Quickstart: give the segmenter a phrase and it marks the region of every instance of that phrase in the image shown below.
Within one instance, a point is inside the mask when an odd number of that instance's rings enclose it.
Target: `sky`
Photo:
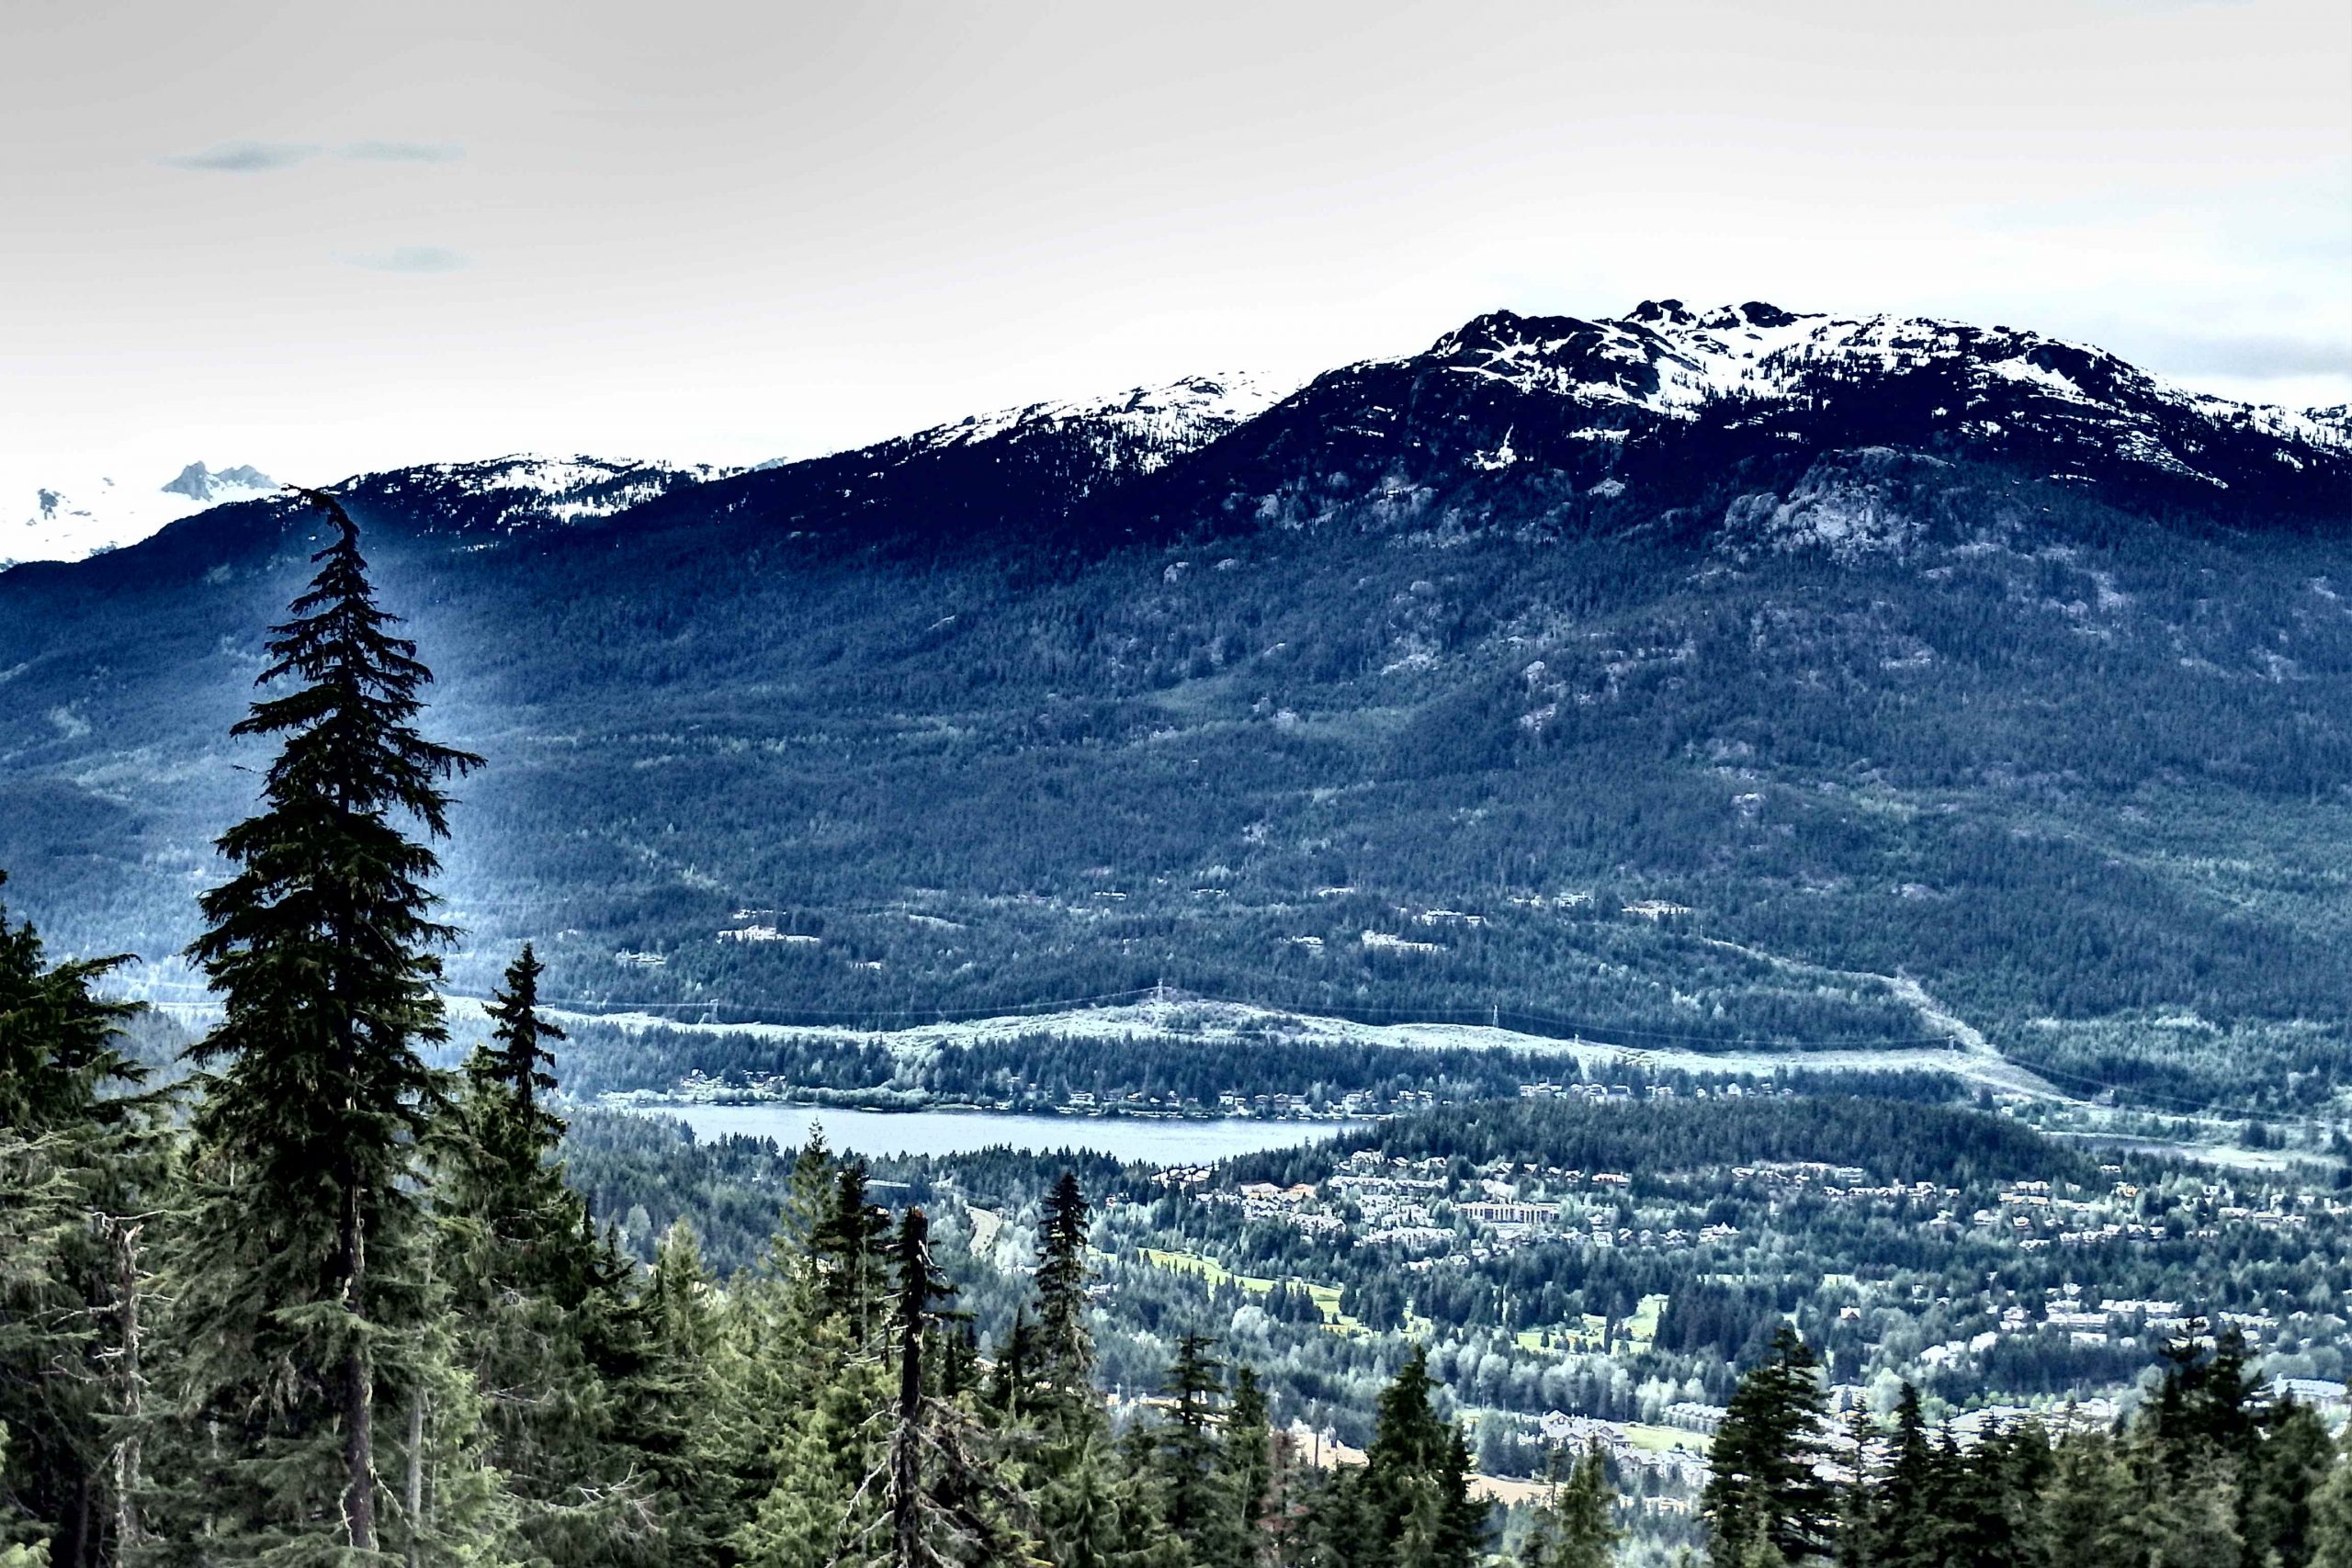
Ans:
[[[1188,0],[1188,4],[421,0],[357,7],[290,0],[0,0],[0,524],[40,485],[160,484],[193,459],[318,484],[364,469],[525,450],[733,463],[815,455],[991,408],[1243,368],[1279,380],[1420,346],[1485,309],[1617,315],[1645,298],[1940,315],[2092,341],[2194,388],[2297,406],[2352,400],[2352,8],[2336,0],[1973,0],[1968,4]]]

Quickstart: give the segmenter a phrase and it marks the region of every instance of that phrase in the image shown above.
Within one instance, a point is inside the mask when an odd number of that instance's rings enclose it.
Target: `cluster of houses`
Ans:
[[[1795,1090],[1733,1082],[1679,1089],[1669,1084],[1652,1083],[1638,1087],[1622,1084],[1606,1085],[1586,1081],[1565,1083],[1546,1081],[1518,1085],[1519,1097],[1524,1100],[1573,1099],[1599,1103],[1629,1104],[1640,1101],[1671,1101],[1680,1099],[1729,1099],[1794,1098]]]
[[[1740,1231],[1726,1223],[1685,1227],[1618,1224],[1617,1199],[1631,1191],[1630,1174],[1494,1162],[1476,1170],[1474,1186],[1455,1183],[1442,1159],[1409,1160],[1366,1150],[1351,1155],[1320,1184],[1250,1183],[1235,1190],[1202,1190],[1197,1201],[1238,1207],[1247,1219],[1288,1224],[1312,1235],[1348,1236],[1354,1246],[1386,1247],[1429,1255],[1407,1262],[1408,1269],[1469,1265],[1501,1252],[1539,1245],[1679,1250],[1734,1240]],[[1206,1187],[1208,1168],[1164,1171],[1154,1179],[1170,1188]],[[1577,1195],[1571,1199],[1552,1198],[1554,1191]]]
[[[1546,1445],[1577,1453],[1597,1445],[1623,1476],[1644,1472],[1695,1494],[1703,1489],[1712,1472],[1703,1450],[1698,1447],[1653,1447],[1635,1442],[1625,1428],[1617,1423],[1551,1410],[1539,1419],[1538,1427]]]
[[[2281,1235],[2302,1235],[2317,1219],[2341,1221],[2352,1215],[2352,1201],[2314,1191],[2269,1190],[2245,1201],[2225,1183],[2207,1183],[2185,1218],[2161,1219],[2144,1213],[2142,1188],[2118,1179],[2106,1192],[2085,1195],[2073,1190],[2056,1190],[2045,1180],[2009,1183],[1991,1206],[1975,1210],[1968,1222],[1977,1229],[2010,1235],[2027,1251],[2172,1239],[2216,1240],[2227,1227],[2243,1227]],[[1941,1214],[1937,1223],[1949,1229],[1959,1222],[1951,1214]],[[2105,1167],[2103,1173],[2120,1176],[2120,1168]]]

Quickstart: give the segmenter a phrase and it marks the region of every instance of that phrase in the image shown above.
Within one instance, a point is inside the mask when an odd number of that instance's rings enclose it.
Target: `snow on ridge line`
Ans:
[[[1035,426],[1098,423],[1141,444],[1174,446],[1196,445],[1255,417],[1297,389],[1294,385],[1271,383],[1250,373],[1218,373],[1188,377],[1162,386],[1136,388],[1098,397],[1040,401],[990,412],[919,432],[902,439],[923,449],[976,445]]]
[[[1933,358],[1973,360],[1980,375],[2034,384],[2047,395],[2125,414],[2132,412],[2113,399],[2096,395],[2029,355],[2071,358],[2097,370],[2120,391],[2222,423],[2242,423],[2278,438],[2338,447],[2352,442],[2352,423],[2342,410],[2303,410],[2245,402],[2189,389],[2132,364],[2102,347],[2024,330],[1883,312],[1861,317],[1789,311],[1758,302],[1697,310],[1666,300],[1645,302],[1624,317],[1590,319],[1492,312],[1444,334],[1425,352],[1363,362],[1364,366],[1400,366],[1431,356],[1535,390],[1641,407],[1664,414],[1686,413],[1713,398],[1734,395],[1773,398],[1793,395],[1807,370],[1824,366],[1866,366],[1883,371]],[[1657,376],[1656,389],[1590,378],[1584,371],[1596,363]],[[1573,349],[1583,364],[1557,362]]]
[[[526,491],[548,495],[565,494],[605,484],[633,475],[651,477],[674,476],[684,481],[707,481],[743,471],[741,468],[707,464],[688,464],[662,459],[611,459],[579,454],[564,458],[527,451],[486,458],[439,462],[364,472],[345,479],[336,488],[377,480],[423,476],[470,484],[476,491]]]

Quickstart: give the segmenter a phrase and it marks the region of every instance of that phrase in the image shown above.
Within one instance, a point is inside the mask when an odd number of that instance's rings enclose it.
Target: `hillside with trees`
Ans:
[[[933,1223],[974,1219],[967,1193],[1019,1174],[1009,1160],[889,1186],[813,1142],[793,1153],[760,1213],[767,1237],[741,1266],[715,1272],[683,1218],[639,1262],[592,1192],[628,1177],[630,1139],[606,1134],[594,1172],[570,1169],[541,956],[525,942],[502,965],[481,1043],[448,1068],[439,955],[458,938],[433,887],[452,824],[448,786],[482,761],[426,733],[426,666],[378,598],[351,517],[315,495],[333,532],[288,618],[270,630],[263,694],[238,727],[274,748],[254,811],[220,837],[228,875],[204,894],[190,957],[220,1000],[168,1089],[120,1048],[117,959],[51,961],[31,925],[0,925],[0,1560],[14,1568],[151,1564],[871,1564],[1161,1568],[1468,1568],[1500,1551],[1532,1568],[1599,1568],[1627,1534],[1602,1456],[1577,1454],[1503,1526],[1430,1351],[1408,1348],[1363,1410],[1361,1457],[1301,1449],[1238,1348],[1170,1316],[1154,1365],[1109,1367],[1100,1288],[1126,1277],[1084,1180],[1065,1169],[1046,1189],[1009,1318],[981,1337]],[[2308,1410],[2259,1393],[2238,1338],[2177,1346],[2150,1399],[2120,1432],[1931,1435],[1909,1390],[1889,1431],[1855,1426],[1842,1483],[1812,1349],[1783,1325],[1728,1398],[1702,1506],[1714,1563],[2253,1564],[2339,1568],[2352,1554],[2352,1474]],[[1995,1119],[1895,1100],[1737,1099],[1627,1121],[1613,1108],[1511,1102],[1396,1122],[1352,1152],[1441,1170],[1521,1149],[1536,1158],[1640,1163],[1670,1190],[1680,1168],[1762,1156],[1865,1160],[1919,1181],[2014,1182],[2049,1161],[2031,1135]],[[1165,1217],[1182,1198],[1146,1173],[1094,1169],[1095,1192]]]

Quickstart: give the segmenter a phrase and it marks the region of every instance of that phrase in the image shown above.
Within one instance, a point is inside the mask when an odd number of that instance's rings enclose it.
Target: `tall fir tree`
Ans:
[[[741,1381],[733,1396],[735,1441],[715,1468],[746,1478],[746,1515],[729,1539],[741,1561],[760,1568],[825,1568],[849,1543],[868,1541],[879,1529],[885,1430],[879,1414],[889,1397],[888,1365],[875,1341],[858,1338],[855,1322],[865,1292],[849,1276],[872,1278],[875,1218],[860,1171],[850,1181],[814,1126],[793,1163],[780,1221],[761,1277],[739,1278],[730,1292],[730,1329],[743,1344],[735,1364]]]
[[[2146,1546],[2135,1526],[2137,1505],[2134,1479],[2119,1444],[2104,1431],[2074,1433],[2057,1449],[2035,1521],[2033,1543],[2044,1562],[2074,1568],[2138,1568],[2147,1561]]]
[[[1159,1531],[1153,1477],[1114,1443],[1104,1404],[1094,1390],[1095,1355],[1090,1322],[1089,1203],[1074,1173],[1065,1170],[1051,1188],[1042,1208],[1038,1256],[1033,1275],[1034,1302],[1022,1303],[1000,1344],[988,1380],[987,1403],[1000,1422],[1044,1552],[1059,1568],[1148,1568],[1177,1554],[1177,1544]]]
[[[884,1530],[866,1537],[868,1552],[877,1533],[888,1540],[878,1557],[892,1568],[994,1568],[1034,1559],[1034,1548],[1025,1532],[1025,1502],[1006,1481],[985,1431],[969,1408],[939,1386],[944,1303],[955,1293],[930,1254],[928,1217],[921,1207],[910,1207],[901,1217],[893,1247],[897,1276],[890,1335],[897,1363],[897,1387],[884,1481],[888,1507]]]
[[[1219,1506],[1218,1466],[1224,1387],[1221,1363],[1210,1353],[1213,1341],[1206,1336],[1188,1331],[1182,1336],[1160,1391],[1168,1404],[1167,1419],[1148,1433],[1147,1451],[1156,1472],[1167,1527],[1195,1562],[1216,1562],[1227,1537],[1226,1511]]]
[[[1532,1523],[1521,1561],[1524,1568],[1611,1568],[1621,1534],[1611,1517],[1615,1492],[1609,1480],[1606,1459],[1596,1441],[1574,1458],[1564,1480],[1559,1473],[1559,1454],[1555,1451],[1551,1483]]]
[[[1719,1564],[1797,1563],[1830,1551],[1837,1503],[1833,1489],[1819,1472],[1826,1453],[1823,1434],[1824,1401],[1817,1358],[1786,1324],[1776,1333],[1767,1358],[1740,1380],[1711,1448],[1713,1473],[1702,1494],[1702,1510],[1712,1530],[1713,1556]]]
[[[2336,1452],[2327,1426],[2311,1406],[2286,1396],[2266,1410],[2261,1416],[2261,1437],[2242,1479],[2245,1500],[2240,1528],[2245,1538],[2244,1568],[2307,1568],[2315,1552],[2317,1499],[2327,1483]]]
[[[292,688],[257,702],[232,734],[277,740],[279,750],[262,778],[263,808],[217,841],[233,874],[200,901],[207,928],[188,951],[220,998],[221,1022],[188,1051],[200,1097],[192,1120],[198,1205],[187,1238],[181,1306],[190,1351],[182,1416],[211,1436],[192,1529],[213,1562],[365,1562],[380,1545],[376,1412],[382,1380],[413,1382],[422,1305],[412,1156],[443,1095],[419,1048],[447,1038],[435,985],[452,928],[433,918],[434,841],[448,835],[447,783],[481,765],[480,757],[427,739],[415,726],[430,673],[376,599],[354,521],[333,496],[303,492],[334,528],[311,586],[272,634],[260,684]]]
[[[1933,1517],[1938,1502],[1938,1462],[1928,1430],[1921,1397],[1917,1386],[1905,1381],[1900,1390],[1883,1471],[1878,1480],[1870,1526],[1871,1544],[1871,1561],[1880,1568],[1936,1568],[1939,1549]]]
[[[1093,1348],[1090,1325],[1088,1248],[1090,1207],[1074,1171],[1063,1170],[1045,1201],[1040,1226],[1040,1252],[1034,1277],[1036,1303],[1034,1342],[1037,1379],[1046,1398],[1067,1407],[1071,1402],[1092,1404]]]
[[[558,1088],[552,1070],[556,1058],[548,1044],[566,1040],[566,1032],[539,1011],[538,982],[545,970],[528,941],[504,973],[503,987],[493,992],[488,1010],[496,1047],[485,1047],[469,1067],[475,1079],[498,1086],[522,1138],[546,1154],[560,1142],[564,1127],[562,1122],[544,1106],[541,1097]]]
[[[854,1159],[837,1168],[831,1205],[814,1230],[811,1247],[816,1272],[819,1306],[845,1327],[852,1347],[862,1349],[875,1346],[886,1333],[889,1288],[889,1224],[888,1212],[870,1201],[865,1165]]]
[[[1323,1553],[1345,1568],[1467,1568],[1484,1554],[1490,1524],[1490,1507],[1469,1495],[1470,1454],[1459,1425],[1439,1415],[1425,1348],[1418,1346],[1377,1401],[1374,1431],[1363,1465],[1341,1471],[1329,1481],[1311,1508],[1317,1517],[1307,1532]]]
[[[1272,1547],[1268,1517],[1273,1500],[1275,1452],[1268,1403],[1253,1368],[1244,1365],[1236,1368],[1226,1419],[1220,1462],[1221,1502],[1229,1517],[1222,1562],[1230,1568],[1258,1568]]]

